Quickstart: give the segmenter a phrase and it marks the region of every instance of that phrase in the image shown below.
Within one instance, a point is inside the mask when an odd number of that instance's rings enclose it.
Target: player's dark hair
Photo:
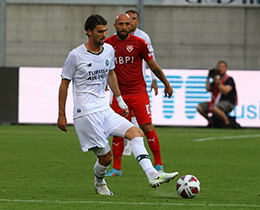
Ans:
[[[84,26],[85,32],[86,30],[86,33],[89,28],[92,32],[94,28],[98,25],[107,25],[107,21],[100,15],[96,14],[89,16],[86,21]],[[86,35],[88,35],[87,33]]]
[[[225,64],[226,67],[228,67],[228,65],[226,61],[222,60],[221,60],[219,61],[218,61],[217,65],[219,65],[221,63]]]
[[[137,14],[137,15],[139,19],[139,13],[135,10],[132,9],[128,10],[125,12],[126,14],[131,13]]]

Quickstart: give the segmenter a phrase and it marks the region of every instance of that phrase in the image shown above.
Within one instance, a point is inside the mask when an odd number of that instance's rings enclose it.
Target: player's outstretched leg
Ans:
[[[104,177],[109,166],[104,166],[99,163],[99,160],[97,160],[94,166],[95,180],[95,189],[98,194],[103,195],[113,195],[113,194],[108,187],[104,178]]]
[[[147,151],[145,148],[143,140],[142,133],[140,135],[139,131],[141,132],[141,130],[135,127],[131,127],[125,134],[128,139],[132,139],[130,141],[133,153],[136,159],[142,168],[146,175],[151,186],[155,188],[156,187],[160,186],[161,184],[170,182],[173,179],[178,175],[178,172],[168,173],[162,172],[158,172],[153,166],[150,159]],[[137,129],[139,130],[135,130],[136,129]]]

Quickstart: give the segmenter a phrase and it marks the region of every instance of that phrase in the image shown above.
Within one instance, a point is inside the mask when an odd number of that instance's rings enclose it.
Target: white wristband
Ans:
[[[123,109],[123,110],[128,108],[128,107],[125,103],[122,97],[123,96],[119,96],[117,97],[116,98],[116,99],[120,108]]]

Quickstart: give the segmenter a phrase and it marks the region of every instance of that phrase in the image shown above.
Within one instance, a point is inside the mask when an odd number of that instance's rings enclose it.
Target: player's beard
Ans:
[[[98,46],[100,46],[104,44],[105,37],[104,37],[101,39],[98,38],[94,36],[93,39],[94,43]]]
[[[128,31],[117,31],[117,33],[118,37],[122,40],[124,40],[129,36],[130,32]],[[125,34],[121,34],[121,32],[127,32]]]

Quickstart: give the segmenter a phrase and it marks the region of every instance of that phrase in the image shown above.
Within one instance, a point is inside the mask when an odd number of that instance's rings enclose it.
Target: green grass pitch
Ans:
[[[69,126],[67,133],[61,132],[56,126],[50,125],[0,125],[0,209],[20,209],[30,210],[53,209],[57,210],[74,209],[158,209],[260,209],[260,129],[223,130],[217,129],[191,128],[157,127],[157,132],[160,139],[162,157],[165,172],[179,171],[179,175],[175,180],[156,189],[150,187],[144,173],[133,156],[123,156],[122,170],[123,177],[110,177],[106,178],[109,187],[114,192],[114,196],[101,196],[96,194],[93,186],[94,182],[93,167],[96,157],[92,152],[85,153],[81,152],[80,146],[73,126]],[[186,174],[194,174],[201,182],[201,192],[193,199],[183,199],[176,193],[176,183],[178,178]]]

